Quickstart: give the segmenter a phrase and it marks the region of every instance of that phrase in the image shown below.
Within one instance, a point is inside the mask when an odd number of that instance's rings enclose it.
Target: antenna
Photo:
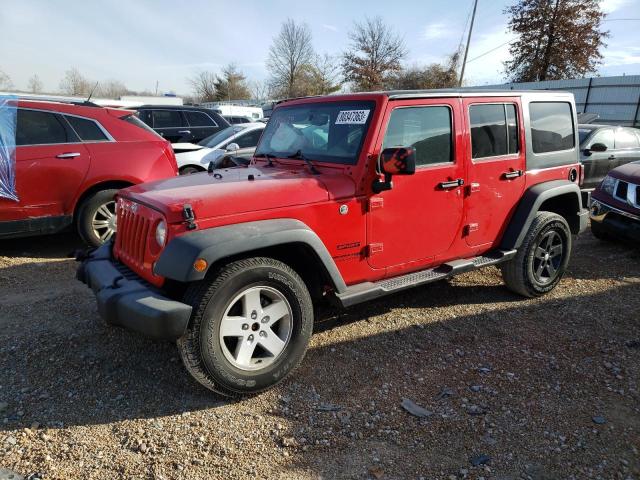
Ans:
[[[93,94],[98,86],[99,82],[96,82],[96,83],[90,93],[85,103],[88,103],[92,97]]]
[[[465,69],[470,42],[471,37],[473,28],[476,11],[478,0],[474,0],[474,4],[472,12],[471,21],[467,41],[465,49],[463,61],[459,81],[459,87],[462,86]]]

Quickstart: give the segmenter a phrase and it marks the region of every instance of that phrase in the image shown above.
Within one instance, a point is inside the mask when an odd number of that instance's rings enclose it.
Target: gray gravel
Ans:
[[[640,479],[640,250],[624,244],[598,242],[587,233],[578,240],[567,277],[553,293],[541,299],[524,300],[503,289],[498,269],[490,268],[321,318],[305,361],[290,379],[265,394],[232,403],[200,388],[183,370],[175,347],[101,324],[92,293],[74,279],[75,263],[65,255],[80,245],[69,235],[0,242],[0,467],[34,478],[57,479],[143,478],[148,479],[261,478],[448,479]],[[403,398],[431,414],[416,417],[405,409]]]

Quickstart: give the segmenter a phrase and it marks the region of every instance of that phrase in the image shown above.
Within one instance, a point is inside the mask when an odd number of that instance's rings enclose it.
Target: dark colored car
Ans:
[[[253,120],[245,116],[226,116],[222,117],[224,118],[231,124],[238,124],[251,123],[255,120]]]
[[[640,162],[632,162],[617,168],[608,173],[593,193],[591,207],[591,228],[593,233],[597,238],[604,239],[612,235],[622,237],[640,242]]]
[[[160,135],[172,143],[196,143],[207,137],[216,133],[221,130],[230,126],[229,122],[216,112],[207,108],[187,106],[146,105],[136,108],[140,119],[155,130]]]
[[[579,128],[580,147],[581,153],[580,159],[584,167],[584,180],[582,184],[582,188],[595,188],[611,170],[621,165],[640,160],[640,130],[626,127],[619,127],[607,125],[581,124]]]

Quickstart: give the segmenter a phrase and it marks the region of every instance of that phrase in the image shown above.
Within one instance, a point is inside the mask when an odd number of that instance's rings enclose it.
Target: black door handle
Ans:
[[[615,155],[611,155],[607,158],[610,160],[616,159],[616,156]]]
[[[440,182],[438,186],[442,189],[449,189],[458,187],[464,185],[464,180],[462,179],[455,179],[457,180],[450,181]]]
[[[514,171],[505,172],[502,176],[506,179],[512,179],[517,178],[523,175],[523,171],[521,170],[516,170]]]

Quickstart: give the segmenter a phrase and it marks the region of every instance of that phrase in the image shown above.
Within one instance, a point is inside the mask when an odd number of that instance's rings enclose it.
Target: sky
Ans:
[[[407,65],[441,62],[458,47],[463,37],[473,0],[322,0],[308,3],[297,0],[188,1],[162,0],[3,0],[0,18],[0,69],[9,75],[16,89],[26,89],[28,80],[34,73],[39,76],[46,91],[57,91],[65,70],[75,66],[86,77],[95,81],[120,80],[130,89],[155,91],[157,81],[160,92],[191,93],[188,78],[203,70],[219,72],[224,65],[234,62],[250,80],[265,80],[268,75],[265,64],[272,38],[277,34],[283,21],[288,17],[310,25],[316,52],[338,55],[347,48],[349,32],[354,22],[369,16],[380,16],[404,38],[408,50]],[[465,77],[469,85],[497,84],[505,80],[502,63],[508,56],[508,41],[512,38],[506,28],[507,17],[501,12],[514,1],[496,0],[479,0]],[[610,20],[602,25],[611,33],[604,51],[604,61],[598,73],[604,75],[640,74],[640,0],[601,0]]]

